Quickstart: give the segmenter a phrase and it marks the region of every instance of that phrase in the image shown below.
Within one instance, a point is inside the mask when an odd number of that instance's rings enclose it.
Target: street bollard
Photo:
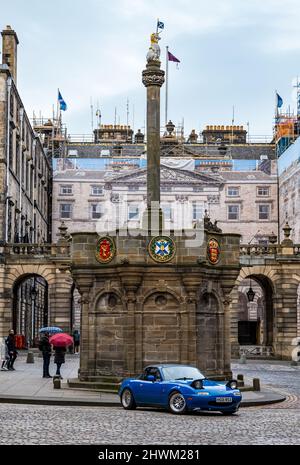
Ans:
[[[253,378],[253,390],[256,391],[260,391],[260,379],[258,378]]]
[[[239,374],[238,373],[237,378],[238,387],[244,387],[244,376],[243,374]]]
[[[34,363],[34,353],[32,352],[28,352],[27,355],[26,363]]]
[[[53,385],[54,389],[60,389],[61,387],[61,381],[60,376],[56,376],[56,374],[53,378]]]

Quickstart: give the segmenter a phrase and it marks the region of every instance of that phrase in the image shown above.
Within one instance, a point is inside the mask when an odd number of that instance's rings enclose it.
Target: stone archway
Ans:
[[[142,358],[144,365],[155,363],[180,363],[181,359],[181,329],[180,306],[179,302],[174,295],[168,292],[154,292],[148,296],[144,302],[143,309],[142,336]]]
[[[274,339],[274,291],[273,284],[267,276],[258,274],[252,274],[247,277],[255,281],[259,286],[261,290],[262,294],[260,297],[260,302],[256,299],[255,303],[256,305],[256,320],[258,323],[256,330],[256,343],[259,343],[263,346],[268,346],[273,347]],[[263,310],[258,313],[258,304],[263,305]],[[260,332],[261,337],[257,336]],[[259,292],[259,289],[256,290]],[[258,317],[261,316],[261,319]]]
[[[13,290],[13,326],[17,339],[19,348],[36,347],[39,336],[39,329],[44,326],[48,326],[48,283],[42,276],[35,274],[22,276],[14,283]]]
[[[238,301],[238,341],[240,345],[259,345],[265,343],[266,335],[265,318],[266,320],[266,299],[272,299],[272,292],[268,294],[268,286],[263,284],[260,277],[256,278],[252,275],[251,276],[244,278],[240,283],[238,287],[239,300]],[[250,302],[247,294],[251,288],[253,292],[253,299]],[[273,319],[273,311],[271,317]]]
[[[90,323],[94,328],[94,332],[90,335],[89,344],[90,363],[92,364],[94,360],[96,374],[101,375],[107,375],[112,373],[121,374],[126,370],[125,344],[126,322],[127,313],[120,296],[111,290],[110,292],[105,292],[98,296],[94,310],[89,316]]]

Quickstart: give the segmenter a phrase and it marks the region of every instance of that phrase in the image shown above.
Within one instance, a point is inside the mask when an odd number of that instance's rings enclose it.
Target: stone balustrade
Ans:
[[[254,256],[269,255],[273,255],[280,254],[282,249],[281,245],[275,244],[262,245],[260,244],[241,244],[240,247],[240,255]],[[300,250],[300,245],[299,248]]]
[[[41,257],[56,256],[62,256],[60,255],[68,256],[70,251],[70,243],[56,244],[41,244],[11,243],[9,244],[5,244],[0,247],[0,252],[4,257],[17,255],[20,256],[31,256],[29,257],[37,256]]]

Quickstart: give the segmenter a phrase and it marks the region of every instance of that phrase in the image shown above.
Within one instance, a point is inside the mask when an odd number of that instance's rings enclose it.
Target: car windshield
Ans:
[[[177,380],[181,379],[185,380],[186,379],[203,379],[205,378],[202,374],[198,369],[194,367],[184,366],[169,366],[171,367],[166,367],[162,368],[162,369],[164,380],[173,380],[177,379]]]

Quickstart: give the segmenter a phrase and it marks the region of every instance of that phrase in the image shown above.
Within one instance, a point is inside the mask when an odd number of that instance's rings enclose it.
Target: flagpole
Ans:
[[[57,129],[58,131],[59,117],[59,97],[58,99],[59,93],[59,89],[57,89],[57,111],[56,115],[57,123]]]
[[[166,76],[165,87],[166,91],[165,92],[165,125],[167,125],[168,119],[167,121],[168,103],[168,46],[166,46]]]

